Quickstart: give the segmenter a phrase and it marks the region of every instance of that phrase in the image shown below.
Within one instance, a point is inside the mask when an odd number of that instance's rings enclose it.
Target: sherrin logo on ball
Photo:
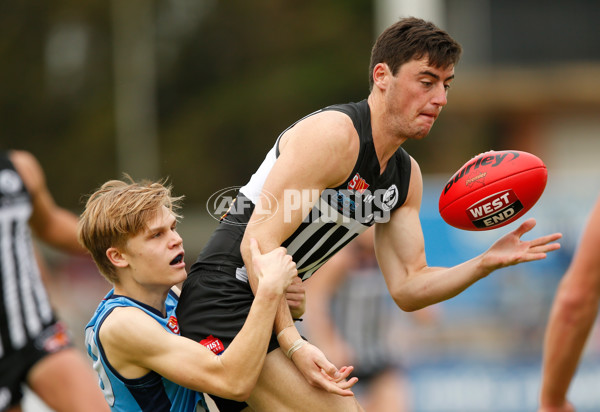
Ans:
[[[489,151],[478,155],[466,162],[452,177],[446,184],[439,198],[439,212],[445,222],[459,229],[478,231],[499,228],[516,220],[533,207],[544,191],[547,180],[547,169],[543,162],[536,156],[528,152],[508,151]]]

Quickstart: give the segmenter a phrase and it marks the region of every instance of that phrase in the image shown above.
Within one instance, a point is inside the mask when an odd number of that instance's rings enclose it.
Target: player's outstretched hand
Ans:
[[[539,260],[546,258],[547,253],[556,250],[560,248],[560,243],[553,243],[561,238],[563,234],[557,233],[540,237],[536,239],[528,241],[522,240],[521,237],[535,227],[536,223],[535,218],[530,218],[524,222],[515,230],[505,235],[493,244],[483,255],[483,265],[491,271],[500,268],[524,262]]]
[[[348,379],[348,377],[354,368],[351,366],[344,366],[338,370],[315,345],[307,344],[292,354],[292,359],[296,366],[302,373],[308,382],[315,387],[319,387],[329,392],[344,396],[353,396],[353,392],[349,389],[359,380],[355,377]]]
[[[305,311],[306,307],[306,293],[304,285],[300,277],[296,276],[292,281],[291,285],[287,288],[286,293],[286,300],[290,309],[293,318],[297,319],[301,318]]]
[[[258,288],[269,287],[278,294],[283,294],[288,288],[297,276],[297,272],[296,265],[292,258],[283,247],[279,247],[265,254],[261,253],[258,243],[255,239],[250,239],[250,248],[252,263],[254,270],[259,282]]]

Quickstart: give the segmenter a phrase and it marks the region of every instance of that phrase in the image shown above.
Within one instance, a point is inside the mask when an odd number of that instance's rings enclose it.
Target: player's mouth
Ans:
[[[426,117],[430,118],[433,121],[435,121],[438,115],[438,113],[426,112],[421,112],[420,115]]]
[[[437,117],[437,113],[436,113],[423,112],[419,114],[419,118],[421,118],[423,122],[424,122],[430,127],[433,125],[436,120]]]
[[[184,256],[184,252],[182,252],[176,256],[170,263],[171,266],[174,266],[179,264],[183,262]]]

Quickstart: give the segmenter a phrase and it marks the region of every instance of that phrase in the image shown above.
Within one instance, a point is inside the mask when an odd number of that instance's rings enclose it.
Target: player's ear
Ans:
[[[128,262],[123,253],[118,249],[114,247],[109,247],[106,252],[106,255],[110,262],[117,267],[122,268],[127,267],[129,263]]]
[[[383,90],[387,88],[387,82],[389,77],[391,77],[391,72],[388,65],[385,63],[378,63],[373,69],[373,81],[375,86]]]

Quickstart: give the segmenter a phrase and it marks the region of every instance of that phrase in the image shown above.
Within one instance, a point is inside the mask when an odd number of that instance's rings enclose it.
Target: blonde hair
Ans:
[[[118,282],[115,266],[110,261],[106,255],[106,251],[111,247],[123,248],[129,238],[138,234],[147,228],[148,222],[155,218],[162,206],[167,207],[178,220],[182,217],[175,212],[180,208],[183,196],[175,197],[171,195],[172,186],[166,184],[166,180],[155,182],[144,180],[136,183],[130,176],[124,175],[127,181],[111,180],[105,183],[88,198],[84,211],[81,215],[78,224],[78,237],[80,242],[91,254],[102,275],[113,284]]]

